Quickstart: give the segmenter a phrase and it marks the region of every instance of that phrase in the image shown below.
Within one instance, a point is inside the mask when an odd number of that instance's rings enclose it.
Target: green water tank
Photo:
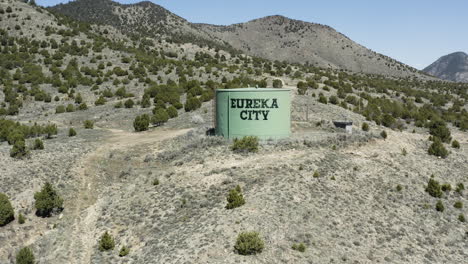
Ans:
[[[230,139],[239,138],[246,136],[256,136],[263,140],[287,138],[291,133],[291,93],[290,89],[256,88],[242,88],[238,89],[220,89],[216,90],[215,104],[216,122],[216,134]]]

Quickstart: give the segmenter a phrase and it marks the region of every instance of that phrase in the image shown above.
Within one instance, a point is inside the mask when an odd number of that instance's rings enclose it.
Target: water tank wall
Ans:
[[[291,131],[291,97],[289,89],[245,88],[243,89],[224,89],[216,91],[216,134],[228,138],[240,138],[246,136],[256,136],[263,140],[270,139],[278,139],[290,137]]]

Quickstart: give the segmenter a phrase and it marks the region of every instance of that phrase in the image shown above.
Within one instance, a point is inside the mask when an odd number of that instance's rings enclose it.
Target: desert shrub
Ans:
[[[33,252],[30,248],[26,247],[24,247],[17,253],[16,258],[16,264],[35,264],[35,258]]]
[[[64,113],[66,110],[65,106],[64,105],[60,105],[56,107],[56,114]]]
[[[69,137],[73,137],[77,135],[77,133],[75,129],[73,128],[69,128],[68,135]]]
[[[235,138],[231,147],[231,149],[235,152],[239,152],[243,153],[250,152],[256,152],[258,151],[259,141],[258,137],[250,136],[246,136],[241,139],[239,139]]]
[[[155,187],[156,186],[160,184],[160,183],[159,179],[154,179],[152,183]]]
[[[237,253],[241,255],[254,255],[262,252],[264,248],[264,243],[262,239],[260,237],[258,232],[243,232],[238,235],[236,242],[235,247],[234,247]]]
[[[185,111],[188,112],[193,111],[201,107],[201,103],[199,99],[196,97],[192,97],[188,98],[184,106]]]
[[[460,201],[458,201],[454,203],[454,207],[458,209],[459,209],[463,208],[463,203]]]
[[[337,96],[333,95],[334,96],[330,96],[329,101],[330,103],[335,105],[339,104],[339,101]]]
[[[150,119],[149,115],[145,114],[136,117],[133,124],[135,131],[139,132],[148,130],[150,121]]]
[[[123,105],[122,101],[117,102],[114,106],[114,108],[119,109],[123,107]]]
[[[302,243],[298,243],[300,244],[294,244],[292,245],[292,249],[300,252],[305,252],[306,248],[306,246]]]
[[[169,120],[169,116],[166,110],[162,108],[159,108],[158,110],[157,108],[151,120],[151,122],[157,126],[159,126],[165,123]]]
[[[166,109],[168,110],[166,110],[169,116],[169,118],[174,118],[178,116],[178,112],[176,108],[173,106],[171,106]]]
[[[403,148],[402,151],[402,155],[405,156],[409,153],[407,151],[406,148]]]
[[[320,95],[319,98],[318,102],[319,102],[323,104],[327,104],[328,102],[327,96],[326,98],[324,95]]]
[[[446,148],[444,146],[442,142],[438,137],[434,137],[433,142],[430,146],[428,150],[428,154],[431,155],[433,155],[439,157],[445,158],[448,156],[448,152]]]
[[[396,189],[398,192],[402,191],[403,188],[399,183],[396,187]]]
[[[87,129],[93,129],[94,127],[94,122],[90,120],[86,120],[82,123],[84,124],[84,128]]]
[[[4,226],[14,220],[14,210],[6,194],[0,193],[0,227],[3,226]]]
[[[103,105],[108,101],[102,96],[101,96],[95,101],[95,105],[98,106]]]
[[[319,172],[317,170],[315,171],[314,172],[313,177],[315,178],[319,178],[320,176]]]
[[[23,214],[21,213],[19,213],[18,218],[18,223],[20,224],[24,224],[26,220]]]
[[[466,222],[465,216],[462,214],[461,213],[458,217],[458,220],[461,222]]]
[[[10,151],[10,155],[11,157],[20,159],[26,157],[29,153],[24,140],[20,140],[15,142],[11,150]]]
[[[451,138],[451,134],[450,130],[446,127],[446,125],[443,121],[437,120],[438,121],[434,121],[429,124],[429,131],[432,136],[437,137],[443,142],[448,143],[450,142]]]
[[[131,99],[127,99],[129,100],[126,100],[124,104],[125,106],[125,108],[133,108],[134,104],[135,104],[133,100]]]
[[[441,186],[441,190],[445,192],[450,192],[452,189],[451,185],[447,183],[446,184],[442,184]]]
[[[78,106],[78,110],[83,111],[88,109],[88,107],[86,103],[82,103]]]
[[[78,105],[82,103],[83,101],[82,97],[80,93],[78,93],[75,97],[75,104],[79,104]]]
[[[42,150],[44,149],[44,145],[42,140],[40,139],[35,139],[33,147],[34,150]]]
[[[283,84],[281,80],[277,79],[273,80],[273,88],[282,88],[283,86]]]
[[[114,249],[115,245],[115,244],[114,240],[110,234],[106,231],[101,237],[99,243],[99,250],[101,251],[105,251]]]
[[[381,121],[382,125],[384,125],[386,127],[391,127],[389,128],[393,127],[396,121],[396,119],[392,116],[388,114],[384,114],[386,115],[383,115],[383,117]]]
[[[452,143],[452,148],[460,149],[460,144],[457,140],[453,140]]]
[[[458,182],[457,187],[455,191],[460,194],[462,194],[462,192],[463,192],[465,188],[463,183],[459,183]]]
[[[425,190],[427,192],[432,196],[437,198],[441,198],[443,194],[442,189],[441,191],[441,187],[439,183],[439,182],[431,178],[430,180],[429,178],[428,184]]]
[[[119,253],[119,257],[123,257],[128,255],[130,253],[130,249],[128,247],[124,246],[123,245]]]
[[[445,208],[443,204],[442,201],[439,200],[436,204],[436,210],[440,212],[442,212],[446,209]]]
[[[233,209],[241,206],[245,204],[245,201],[242,193],[241,188],[238,184],[235,188],[231,190],[230,191],[227,197],[227,202],[226,209]]]
[[[44,129],[44,133],[46,134],[46,138],[48,139],[52,138],[53,135],[57,135],[58,134],[58,130],[57,125],[53,124],[48,124]]]
[[[50,183],[46,182],[44,186],[42,187],[41,191],[34,194],[36,213],[36,215],[43,217],[49,217],[53,211],[61,211],[63,208],[63,199],[59,196],[57,192]]]
[[[388,136],[385,130],[383,130],[380,134],[380,136],[384,139],[386,139]]]
[[[66,108],[66,112],[74,112],[75,110],[75,108],[73,104],[68,104]]]

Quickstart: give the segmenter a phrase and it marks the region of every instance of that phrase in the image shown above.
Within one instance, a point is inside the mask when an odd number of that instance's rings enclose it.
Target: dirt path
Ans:
[[[165,130],[161,129],[140,133],[136,133],[113,129],[106,129],[110,132],[110,136],[94,151],[85,156],[79,161],[72,170],[73,175],[75,175],[78,186],[77,194],[72,201],[68,201],[65,205],[66,211],[64,214],[64,223],[71,223],[69,231],[65,235],[70,244],[67,247],[65,258],[68,263],[91,263],[91,257],[96,241],[96,224],[102,209],[102,202],[104,198],[99,197],[100,191],[104,188],[101,177],[103,169],[102,164],[114,150],[130,150],[137,146],[146,145],[155,146],[158,142],[178,136],[186,133],[190,129],[178,130]]]

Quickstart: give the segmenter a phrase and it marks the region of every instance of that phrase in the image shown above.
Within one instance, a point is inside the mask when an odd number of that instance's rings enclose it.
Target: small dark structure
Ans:
[[[335,127],[345,129],[348,134],[352,134],[353,121],[333,121]]]

